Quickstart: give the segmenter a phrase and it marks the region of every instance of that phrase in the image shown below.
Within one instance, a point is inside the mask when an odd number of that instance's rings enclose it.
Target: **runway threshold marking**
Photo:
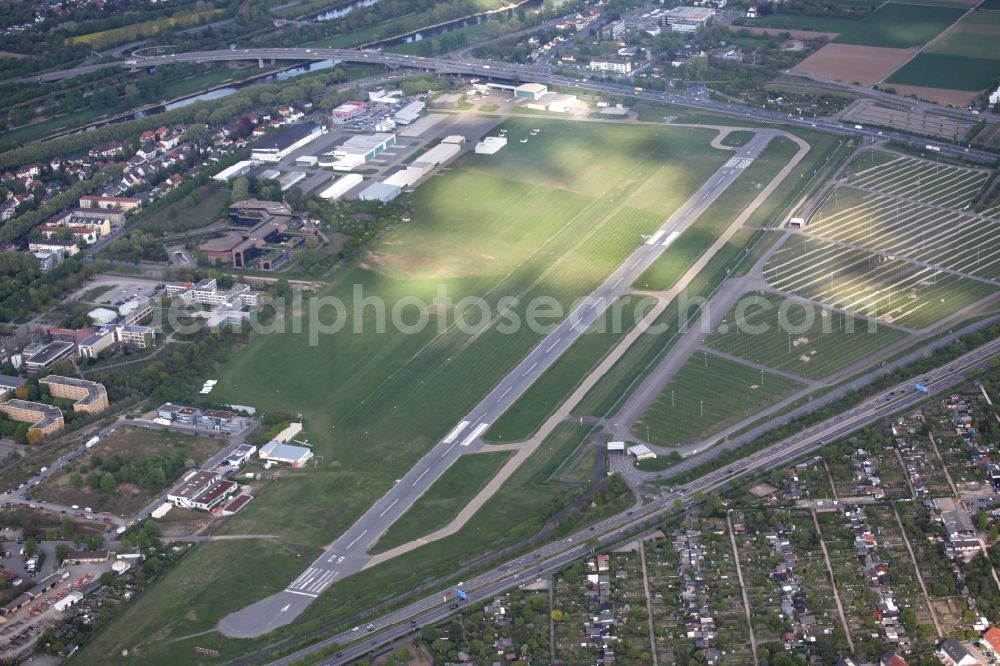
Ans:
[[[294,590],[290,589],[286,589],[285,591],[291,593],[310,597],[315,598],[319,596],[318,594],[314,594],[302,591]]]
[[[665,230],[661,230],[663,229],[657,231],[651,236],[646,240],[645,245],[655,245],[664,234]]]
[[[462,430],[463,430],[469,425],[469,421],[465,421],[463,420],[442,440],[444,443],[449,444],[455,440]]]
[[[667,247],[670,245],[679,237],[680,233],[679,231],[674,231],[669,234],[665,240],[661,243],[661,247]]]
[[[477,438],[489,427],[490,423],[479,423],[460,444],[462,446],[468,446]]]

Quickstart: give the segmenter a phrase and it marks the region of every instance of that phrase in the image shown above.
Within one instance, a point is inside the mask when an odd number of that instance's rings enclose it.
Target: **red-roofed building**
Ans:
[[[995,656],[1000,656],[1000,629],[992,625],[982,636],[982,644],[984,648]]]

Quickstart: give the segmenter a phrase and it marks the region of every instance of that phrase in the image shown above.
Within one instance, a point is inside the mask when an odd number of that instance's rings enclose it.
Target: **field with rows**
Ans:
[[[869,193],[847,187],[838,189],[827,200],[810,222],[808,233],[839,242],[869,248],[883,255],[919,261],[965,274],[991,279],[1000,279],[1000,224],[963,212],[930,207],[880,194]]]
[[[668,384],[658,398],[632,427],[634,436],[653,444],[675,446],[706,436],[750,415],[802,385],[790,379],[761,371],[751,366],[721,358],[710,353],[698,352],[691,357]]]
[[[799,295],[826,305],[912,328],[924,328],[997,291],[992,285],[874,252],[838,245],[822,239],[797,236],[792,238],[772,256],[765,266],[765,277],[775,289]]]
[[[932,161],[900,156],[864,169],[871,157],[864,155],[852,165],[853,176],[849,176],[848,183],[859,188],[877,191],[887,194],[921,201],[940,207],[961,208],[971,203],[989,178],[989,172],[936,163]],[[853,171],[858,166],[862,171]]]
[[[903,331],[879,323],[823,308],[770,295],[746,296],[741,301],[742,305],[727,314],[723,325],[706,340],[706,345],[714,349],[779,370],[810,378],[821,378],[839,370],[862,358],[870,355],[906,335]]]
[[[840,34],[835,41],[839,43],[895,48],[910,48],[924,45],[947,28],[965,13],[965,9],[956,7],[922,6],[890,2],[882,5],[874,12],[861,21],[854,27]]]

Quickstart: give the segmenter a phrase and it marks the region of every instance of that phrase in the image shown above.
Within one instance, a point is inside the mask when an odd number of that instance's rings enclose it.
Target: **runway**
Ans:
[[[674,240],[740,176],[779,131],[761,128],[746,145],[734,150],[733,157],[721,167],[646,240],[637,239],[637,248],[613,273],[558,325],[515,367],[436,445],[403,477],[297,578],[284,590],[223,618],[217,625],[222,634],[238,638],[249,638],[261,635],[292,622],[309,604],[332,584],[363,569],[370,559],[366,551],[462,454],[483,447],[482,434],[530,388],[619,297],[632,291],[631,284],[669,249]]]

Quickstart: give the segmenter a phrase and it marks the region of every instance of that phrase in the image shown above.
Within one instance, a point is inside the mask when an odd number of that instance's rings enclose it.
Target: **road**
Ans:
[[[1000,356],[1000,340],[994,340],[947,364],[883,391],[844,413],[817,424],[744,458],[705,475],[687,485],[633,510],[620,514],[564,539],[548,544],[464,582],[463,587],[472,602],[478,602],[534,579],[559,570],[590,553],[589,541],[595,540],[603,547],[624,539],[634,540],[633,530],[647,530],[679,501],[686,507],[695,504],[695,496],[717,490],[743,477],[781,465],[806,455],[827,443],[847,435],[890,415],[913,408],[928,396],[913,389],[915,382],[927,386],[933,395],[940,395],[968,378],[972,371],[989,369],[993,358]],[[370,652],[379,646],[391,643],[422,626],[436,623],[454,612],[443,600],[442,590],[372,621],[374,628],[366,637],[363,628],[341,632],[273,662],[270,666],[288,666],[319,650],[335,645],[351,645],[323,664],[345,664]]]
[[[997,163],[997,154],[954,144],[932,140],[889,130],[878,130],[842,123],[836,118],[807,118],[742,105],[712,101],[707,90],[697,89],[680,94],[655,91],[638,91],[628,86],[568,77],[551,73],[547,67],[499,62],[465,61],[354,49],[295,48],[265,48],[204,51],[133,57],[116,64],[126,68],[148,68],[171,63],[246,60],[268,61],[273,60],[316,61],[329,60],[370,64],[382,64],[392,68],[404,67],[453,74],[511,81],[530,81],[578,88],[594,92],[667,103],[746,118],[763,123],[777,123],[873,140],[896,140],[922,150],[927,145],[933,145],[939,155],[959,157],[992,165]],[[92,71],[108,64],[83,66],[36,76],[37,81],[56,81]],[[971,122],[981,121],[982,117],[967,114]]]
[[[509,373],[427,454],[308,568],[284,590],[223,618],[219,624],[220,631],[227,636],[243,638],[259,636],[291,622],[318,596],[334,583],[364,568],[370,559],[366,551],[450,466],[458,457],[482,447],[482,434],[524,394],[617,298],[631,291],[631,285],[670,245],[743,171],[764,148],[777,131],[763,130],[742,147],[686,202],[649,237],[608,278],[559,324]]]

